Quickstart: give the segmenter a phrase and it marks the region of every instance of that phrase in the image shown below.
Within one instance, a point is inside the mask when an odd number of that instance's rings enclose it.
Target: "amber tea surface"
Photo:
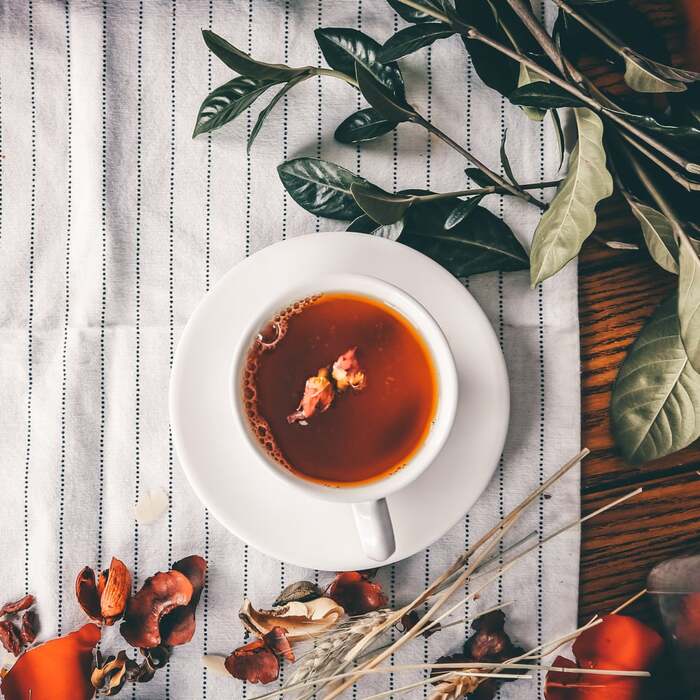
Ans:
[[[245,363],[243,383],[244,402],[251,429],[264,449],[282,465],[300,477],[332,486],[353,486],[379,479],[401,468],[421,446],[429,430],[436,411],[437,384],[433,360],[423,339],[404,317],[390,307],[369,297],[345,293],[325,293],[296,303],[282,312],[264,329],[249,351]],[[362,371],[361,381],[349,386],[335,380],[337,363],[348,357],[355,359]],[[299,409],[309,396],[315,412],[307,418]],[[323,388],[326,401],[317,404],[313,394],[319,386]]]

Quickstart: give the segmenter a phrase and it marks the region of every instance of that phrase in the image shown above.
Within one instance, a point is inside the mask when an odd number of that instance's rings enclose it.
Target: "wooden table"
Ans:
[[[657,562],[678,554],[700,552],[700,444],[642,466],[629,466],[617,453],[611,436],[608,415],[612,384],[628,348],[659,301],[668,294],[674,283],[673,277],[655,266],[645,251],[615,251],[605,246],[604,240],[639,241],[638,225],[617,198],[601,208],[597,233],[586,243],[579,264],[579,288],[582,373],[582,444],[589,447],[592,453],[582,465],[582,512],[586,513],[641,485],[643,493],[585,524],[582,535],[579,617],[583,622],[594,614],[609,611],[644,587],[647,574]],[[654,609],[646,596],[629,610],[638,617],[652,619]]]

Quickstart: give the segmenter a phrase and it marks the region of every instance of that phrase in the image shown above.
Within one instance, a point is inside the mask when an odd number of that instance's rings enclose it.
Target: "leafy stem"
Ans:
[[[309,76],[313,76],[314,75],[331,77],[340,79],[356,88],[359,88],[357,81],[352,77],[342,72],[337,70],[314,67],[311,70]]]
[[[494,185],[484,187],[468,189],[464,190],[426,195],[415,195],[416,200],[425,201],[432,201],[456,197],[484,195],[491,194],[501,194],[510,193],[510,190],[500,186]],[[522,190],[543,189],[556,187],[560,184],[561,180],[555,180],[553,181],[546,181],[519,185]]]
[[[446,15],[435,9],[424,5],[414,0],[398,0],[403,4],[414,9],[431,16],[440,21],[445,23],[450,24],[450,18]]]
[[[430,122],[417,113],[413,118],[413,122],[422,126],[464,157],[506,191],[534,205],[543,210],[546,209],[546,205],[532,196],[521,188],[513,185],[492,170],[441,130]]]

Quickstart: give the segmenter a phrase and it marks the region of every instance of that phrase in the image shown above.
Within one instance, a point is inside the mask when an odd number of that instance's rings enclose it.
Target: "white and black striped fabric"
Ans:
[[[84,621],[73,594],[74,577],[83,565],[104,566],[114,554],[131,566],[137,584],[182,556],[200,552],[210,561],[209,583],[200,605],[196,638],[178,650],[167,670],[132,692],[134,698],[251,698],[261,690],[203,670],[201,654],[226,654],[244,641],[236,613],[243,596],[268,606],[282,586],[305,576],[328,581],[330,574],[302,571],[259,554],[217,525],[192,494],[174,455],[167,414],[168,375],[181,329],[203,294],[236,262],[278,239],[340,226],[308,215],[284,193],[274,166],[295,155],[315,155],[344,164],[389,190],[415,186],[445,191],[464,188],[464,161],[416,126],[404,126],[382,140],[353,149],[333,142],[336,124],[363,103],[350,88],[329,79],[308,81],[293,90],[270,117],[248,157],[244,145],[256,115],[246,114],[210,137],[190,138],[199,104],[209,90],[231,78],[229,71],[206,51],[199,29],[210,27],[259,59],[301,65],[322,61],[312,34],[316,26],[352,26],[383,41],[405,23],[381,0],[101,0],[7,0],[0,5],[0,304],[1,476],[0,598],[9,600],[29,590],[38,596],[43,638],[66,633]],[[512,421],[506,450],[488,491],[459,526],[424,552],[379,573],[393,603],[412,597],[466,546],[579,448],[579,357],[576,270],[572,266],[534,291],[525,272],[472,277],[468,284],[492,320],[507,359],[512,386]],[[520,182],[552,179],[558,158],[550,126],[532,122],[480,82],[455,36],[403,62],[410,101],[439,126],[496,168],[501,132],[508,127],[510,160]],[[463,613],[512,599],[510,630],[520,643],[529,647],[572,629],[576,618],[579,542],[575,529],[523,561]],[[579,476],[574,470],[533,508],[518,533],[546,533],[579,513]],[[402,651],[393,662],[431,660],[462,643],[466,622]],[[539,213],[507,197],[486,201],[524,240],[531,236]],[[168,515],[148,526],[134,523],[134,504],[147,490],[160,487],[169,493]],[[412,682],[416,674],[374,677],[348,695],[358,697]],[[504,686],[502,698],[534,698],[542,689],[535,679]],[[116,652],[122,640],[112,632],[104,636],[103,650]]]

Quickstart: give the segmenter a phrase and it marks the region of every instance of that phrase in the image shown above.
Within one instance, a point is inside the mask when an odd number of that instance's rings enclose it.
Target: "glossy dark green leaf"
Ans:
[[[268,116],[282,97],[291,89],[296,85],[305,80],[309,76],[303,75],[299,75],[288,82],[276,93],[270,102],[259,114],[255,124],[247,140],[247,150],[249,151],[254,141]]]
[[[358,62],[355,66],[355,73],[361,93],[373,108],[386,119],[397,123],[407,121],[416,116],[415,110],[402,98],[397,96],[386,88],[371,72]]]
[[[206,29],[202,31],[204,40],[209,49],[223,62],[230,68],[241,75],[261,80],[280,82],[288,80],[306,71],[311,67],[294,68],[280,64],[270,64],[254,60],[247,54],[238,49],[227,41],[213,32]]]
[[[442,265],[454,275],[461,277],[497,270],[507,271],[528,269],[528,258],[526,252],[505,223],[483,207],[476,206],[471,214],[449,230],[445,230],[445,222],[459,201],[455,199],[430,202],[417,202],[408,211],[404,220],[404,228],[398,240],[424,253]]]
[[[274,81],[259,80],[243,76],[239,76],[212,91],[205,99],[200,108],[193,133],[193,137],[219,128],[234,119],[246,109],[261,95],[273,85],[278,83]]]
[[[387,0],[388,4],[405,20],[412,23],[418,23],[431,22],[436,19],[430,15],[403,4],[400,0]],[[421,4],[432,9],[438,9],[436,3],[429,0],[420,0]]]
[[[628,354],[619,372],[613,389],[610,413],[615,442],[625,458],[631,463],[642,463],[673,453],[694,442],[700,435],[700,377],[690,363],[681,339],[677,310],[677,299],[675,294],[661,305],[644,327]]]
[[[513,185],[519,186],[514,176],[510,162],[508,158],[506,149],[507,129],[504,129],[500,146],[500,160],[505,174]]]
[[[383,46],[378,57],[384,62],[392,61],[410,54],[433,43],[438,40],[452,36],[455,32],[449,25],[438,22],[430,22],[410,26],[401,30],[388,39]]]
[[[376,222],[364,213],[363,213],[351,221],[346,230],[350,232],[368,233],[372,233],[378,226],[377,222]]]
[[[613,112],[624,118],[628,122],[645,130],[654,133],[670,144],[671,143],[686,147],[689,149],[697,149],[694,153],[700,153],[700,129],[690,126],[679,126],[664,124],[659,122],[651,116],[634,114],[615,110],[607,109],[606,112]]]
[[[374,108],[370,107],[358,111],[346,118],[337,128],[335,132],[335,139],[342,143],[354,143],[371,140],[377,138],[390,132],[396,127],[397,123],[386,119],[377,112]]]
[[[565,153],[565,141],[564,134],[560,118],[557,109],[552,109],[547,112],[551,115],[558,150],[559,160],[557,170],[559,172],[563,164]]]
[[[402,219],[408,209],[415,200],[414,196],[389,193],[377,187],[364,183],[352,183],[351,188],[351,193],[356,202],[365,213],[375,221],[381,225],[391,224]]]
[[[298,204],[311,213],[333,219],[348,220],[355,219],[363,213],[355,201],[350,190],[352,183],[367,183],[364,179],[359,177],[348,170],[336,164],[316,158],[302,157],[281,163],[278,167],[278,173],[285,188],[290,195]]]
[[[316,39],[327,63],[333,68],[351,76],[355,74],[355,62],[362,66],[369,72],[390,92],[403,100],[405,93],[404,82],[399,68],[396,63],[382,63],[378,57],[381,46],[377,41],[360,31],[350,28],[317,28],[315,32]]]
[[[492,178],[477,168],[470,167],[465,169],[465,173],[477,186],[482,187],[499,186]]]
[[[445,221],[444,226],[446,230],[452,229],[470,215],[485,195],[476,195],[460,201],[452,210]]]
[[[546,109],[568,107],[580,107],[585,105],[580,100],[571,95],[560,87],[554,84],[540,81],[536,81],[517,88],[508,95],[509,101],[513,104],[520,106],[537,107],[535,108]]]

